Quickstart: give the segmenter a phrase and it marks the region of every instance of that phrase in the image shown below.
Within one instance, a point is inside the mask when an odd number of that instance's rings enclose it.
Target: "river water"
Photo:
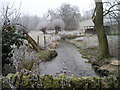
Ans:
[[[86,76],[97,76],[97,75],[92,67],[90,63],[86,63],[87,59],[82,58],[82,55],[78,52],[76,47],[70,43],[65,41],[60,41],[58,46],[57,53],[58,51],[58,56],[53,59],[52,61],[44,62],[40,63],[40,74],[41,76],[46,74],[50,74],[54,76],[52,77],[59,76],[59,74],[64,73],[69,76],[83,77]]]

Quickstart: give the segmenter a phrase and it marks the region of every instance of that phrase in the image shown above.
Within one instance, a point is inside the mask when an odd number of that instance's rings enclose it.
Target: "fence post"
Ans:
[[[39,44],[39,35],[37,38],[37,44]]]
[[[46,48],[46,38],[44,33],[44,48]]]
[[[30,48],[30,43],[28,41],[28,48]]]

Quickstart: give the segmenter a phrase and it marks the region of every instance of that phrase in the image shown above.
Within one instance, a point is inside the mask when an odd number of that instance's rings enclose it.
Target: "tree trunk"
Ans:
[[[110,56],[108,44],[107,37],[105,33],[103,22],[103,5],[102,0],[100,1],[102,2],[95,2],[96,4],[96,15],[93,21],[94,22],[97,35],[99,42],[99,43],[100,57],[103,58],[109,57]]]
[[[31,35],[30,37],[28,33],[24,34],[26,35],[26,39],[33,47],[36,51],[41,51],[42,49],[35,41],[32,37],[31,39]]]

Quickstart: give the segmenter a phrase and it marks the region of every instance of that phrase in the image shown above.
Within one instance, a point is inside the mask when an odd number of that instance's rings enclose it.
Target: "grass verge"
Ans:
[[[57,55],[57,51],[56,50],[46,49],[46,50],[39,52],[39,55],[42,62],[44,62],[52,60],[52,58],[56,57]]]
[[[83,41],[68,40],[69,42],[73,44],[73,45],[77,47],[78,51],[79,51],[83,58],[88,59],[87,63],[91,63],[96,72],[100,74],[100,77],[102,75],[103,76],[107,76],[112,74],[113,75],[117,76],[118,77],[119,76],[118,72],[120,68],[117,67],[119,66],[113,66],[115,67],[111,68],[112,64],[111,66],[110,61],[114,59],[113,57],[111,58],[106,58],[103,60],[99,58],[99,51],[98,47],[92,48],[86,48],[85,43],[84,45]]]

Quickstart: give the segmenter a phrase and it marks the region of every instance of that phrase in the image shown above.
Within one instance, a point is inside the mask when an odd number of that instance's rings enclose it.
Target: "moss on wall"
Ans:
[[[94,88],[99,88],[97,89],[106,88],[119,88],[119,83],[118,79],[114,76],[110,75],[111,76],[101,77],[80,77],[82,78],[74,77],[69,77],[64,75],[66,74],[62,74],[58,77],[53,78],[52,75],[46,75],[42,76],[29,74],[30,75],[25,75],[23,72],[21,75],[21,72],[17,72],[16,74],[9,74],[5,77],[2,77],[3,81],[2,80],[3,86],[3,88],[8,88],[12,87],[21,88],[87,88],[85,89]]]

